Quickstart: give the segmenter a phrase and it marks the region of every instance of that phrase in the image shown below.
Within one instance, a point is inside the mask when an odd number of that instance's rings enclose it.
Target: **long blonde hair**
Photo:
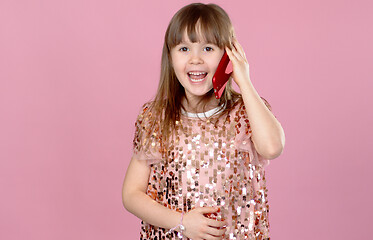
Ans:
[[[183,87],[179,82],[172,66],[170,50],[182,41],[183,34],[185,30],[189,38],[193,43],[198,41],[198,33],[203,33],[206,41],[214,44],[223,49],[226,46],[232,49],[232,39],[234,36],[234,30],[230,19],[227,13],[222,8],[215,4],[192,3],[182,8],[174,15],[169,24],[165,34],[161,64],[161,71],[159,85],[155,99],[151,102],[148,110],[152,112],[152,116],[153,126],[158,125],[161,132],[161,138],[163,143],[163,147],[167,147],[169,138],[174,132],[176,127],[176,123],[180,118],[181,110],[183,107],[181,101],[185,95],[185,91]],[[225,110],[219,113],[220,116],[229,112],[235,100],[240,98],[240,94],[235,91],[232,87],[231,79],[226,86],[223,94],[219,101],[219,105],[225,104]],[[215,93],[211,89],[202,99],[199,103],[204,103],[204,108],[208,100]]]

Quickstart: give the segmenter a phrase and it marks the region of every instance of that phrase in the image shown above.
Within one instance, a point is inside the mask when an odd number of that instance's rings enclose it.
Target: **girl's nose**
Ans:
[[[203,62],[203,60],[200,54],[198,53],[191,53],[189,61],[190,64],[202,64]]]

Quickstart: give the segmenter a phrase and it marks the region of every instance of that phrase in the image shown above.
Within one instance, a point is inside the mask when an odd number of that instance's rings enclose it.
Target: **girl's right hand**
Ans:
[[[184,236],[194,240],[214,240],[223,239],[226,229],[224,226],[228,223],[225,221],[221,221],[210,219],[203,214],[209,214],[214,213],[219,211],[219,207],[199,207],[187,212],[184,216],[183,221],[183,225],[186,229],[182,232]]]

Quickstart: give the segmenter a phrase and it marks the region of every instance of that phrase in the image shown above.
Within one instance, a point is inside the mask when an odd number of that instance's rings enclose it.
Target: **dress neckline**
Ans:
[[[206,118],[210,117],[215,114],[225,109],[225,105],[220,105],[222,106],[218,106],[208,111],[200,113],[194,113],[188,112],[183,109],[181,109],[181,112],[184,116],[192,118]]]

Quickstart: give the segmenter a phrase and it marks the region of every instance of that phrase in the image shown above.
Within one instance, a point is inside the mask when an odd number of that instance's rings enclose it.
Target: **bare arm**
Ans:
[[[240,89],[252,131],[252,138],[256,151],[262,156],[267,159],[273,159],[277,157],[282,153],[285,143],[285,135],[282,126],[263,102],[251,82],[249,72],[249,65],[247,61],[245,53],[242,47],[235,38],[233,41],[233,46],[232,50],[227,47],[226,48],[227,53],[233,65],[233,78],[239,87]]]
[[[130,212],[139,218],[150,224],[168,229],[169,229],[179,224],[181,216],[181,213],[171,210],[158,203],[149,197],[146,193],[149,176],[150,172],[150,168],[145,161],[140,161],[134,158],[132,158],[127,170],[123,185],[122,194],[122,198],[124,207]]]
[[[268,109],[251,83],[252,82],[247,82],[245,85],[241,86],[241,91],[247,114],[250,122],[250,126],[252,131],[252,140],[254,144],[255,148],[260,155],[267,159],[273,159],[277,157],[282,153],[285,143],[285,137],[283,129],[280,123],[274,116],[270,110]]]

